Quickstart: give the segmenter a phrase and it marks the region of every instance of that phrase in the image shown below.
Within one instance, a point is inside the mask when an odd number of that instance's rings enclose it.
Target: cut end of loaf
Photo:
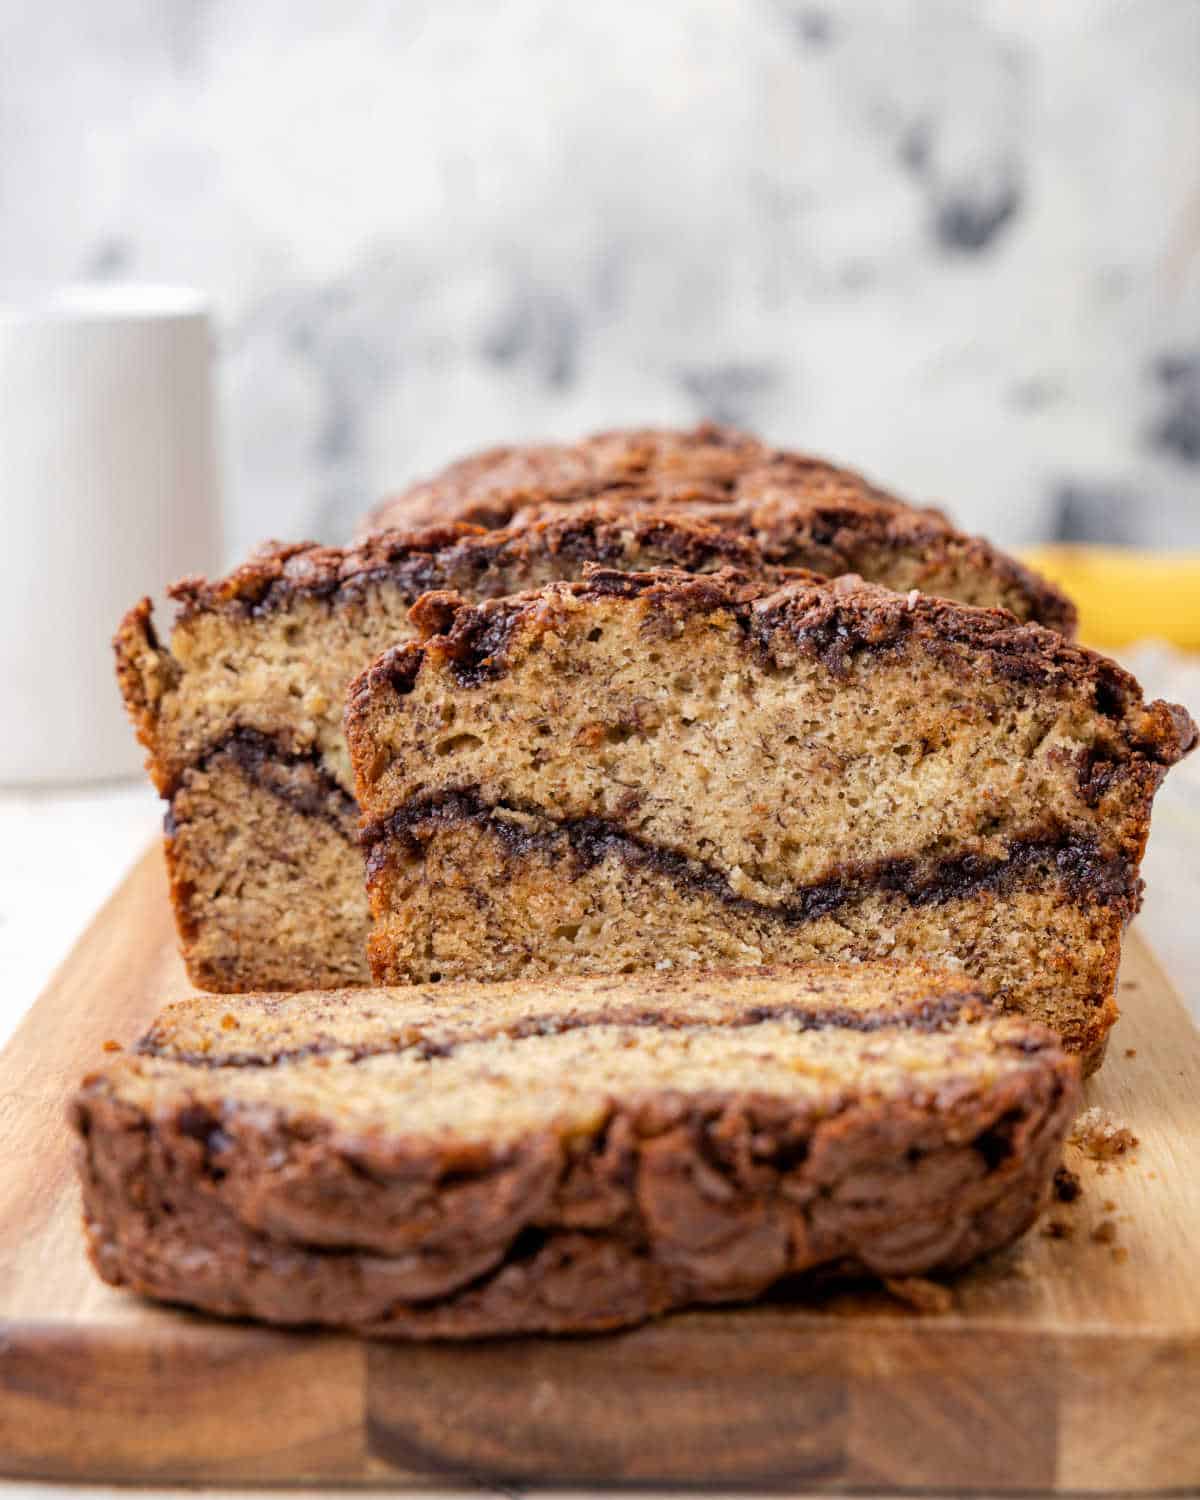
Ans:
[[[1166,768],[1190,749],[1196,731],[1183,709],[1143,702],[1138,684],[1114,663],[999,611],[980,611],[917,595],[902,598],[858,579],[790,581],[772,590],[729,575],[624,574],[594,568],[581,580],[473,607],[444,597],[429,614],[444,631],[385,656],[352,686],[346,728],[357,775],[373,917],[371,969],[379,982],[511,977],[680,964],[927,956],[961,965],[1003,1003],[1055,1026],[1082,1055],[1098,1057],[1116,1012],[1113,994],[1122,928],[1137,907],[1151,797]]]
[[[167,806],[165,848],[181,945],[189,974],[195,983],[226,992],[366,981],[367,906],[355,829],[354,782],[341,727],[347,683],[381,651],[417,632],[408,609],[424,596],[426,617],[437,599],[493,597],[578,574],[590,559],[616,571],[667,563],[699,573],[732,567],[737,577],[779,578],[753,543],[696,520],[608,515],[581,506],[568,515],[507,534],[459,524],[375,535],[354,548],[327,548],[311,543],[267,544],[224,579],[187,578],[170,590],[179,609],[169,648],[159,643],[144,600],[124,619],[116,639],[118,681],[136,732],[148,751],[147,767]]]

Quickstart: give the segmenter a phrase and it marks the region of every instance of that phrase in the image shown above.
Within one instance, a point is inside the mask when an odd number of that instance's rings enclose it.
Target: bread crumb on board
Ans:
[[[1061,1164],[1054,1174],[1053,1189],[1056,1200],[1062,1203],[1071,1203],[1075,1201],[1081,1196],[1082,1190],[1081,1181],[1079,1175]]]
[[[946,1313],[954,1308],[954,1295],[949,1287],[923,1277],[913,1276],[884,1278],[884,1286],[889,1293],[922,1315]]]
[[[1105,1161],[1122,1154],[1139,1144],[1138,1139],[1129,1128],[1107,1110],[1094,1106],[1078,1115],[1068,1139],[1069,1143],[1078,1146],[1084,1155],[1094,1160]]]

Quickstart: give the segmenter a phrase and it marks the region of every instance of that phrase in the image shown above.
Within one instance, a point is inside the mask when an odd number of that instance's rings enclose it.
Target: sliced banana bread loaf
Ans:
[[[1184,709],[1143,701],[1137,683],[1113,663],[1037,626],[917,594],[902,597],[858,580],[792,584],[772,592],[733,578],[596,571],[581,581],[471,608],[432,594],[413,613],[442,634],[389,651],[351,687],[346,726],[360,804],[374,926],[370,948],[374,978],[384,983],[691,965],[914,956],[962,967],[1004,1003],[1054,1027],[1094,1063],[1116,1014],[1113,993],[1123,926],[1137,906],[1152,796],[1166,768],[1192,746],[1196,731]]]
[[[881,966],[565,980],[556,983],[245,997],[235,1007],[210,996],[169,1007],[137,1049],[85,1080],[71,1108],[92,1260],[105,1281],[219,1314],[350,1327],[372,1335],[427,1338],[612,1329],[686,1304],[743,1301],[798,1273],[901,1276],[956,1269],[1021,1234],[1045,1199],[1078,1098],[1078,1067],[1047,1030],[990,1011],[955,976]]]
[[[874,487],[859,475],[810,456],[771,448],[753,435],[710,423],[691,430],[626,430],[598,434],[575,444],[497,448],[465,459],[381,505],[366,524],[419,525],[458,519],[495,528],[554,513],[556,507],[588,501],[636,510],[658,507],[703,518],[757,541],[769,561],[835,576],[852,572],[904,593],[912,589],[984,607],[999,606],[1070,635],[1075,627],[1075,609],[1059,590],[986,541],[957,531],[939,510],[915,508]]]
[[[504,594],[552,579],[577,576],[586,558],[624,569],[667,563],[699,572],[733,563],[748,573],[764,567],[755,545],[698,522],[597,516],[582,506],[569,515],[511,534],[464,526],[378,535],[347,551],[304,544],[269,547],[224,580],[186,579],[171,591],[180,608],[169,648],[158,643],[145,599],[124,619],[115,641],[119,683],[157,788],[167,801],[166,850],[182,949],[193,983],[214,990],[305,988],[366,981],[367,908],[356,829],[358,815],[342,730],[345,685],[385,647],[412,636],[407,609],[424,590],[450,587],[477,598]]]

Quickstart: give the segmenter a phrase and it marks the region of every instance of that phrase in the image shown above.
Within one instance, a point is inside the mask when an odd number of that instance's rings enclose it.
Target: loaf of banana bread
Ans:
[[[115,641],[119,682],[156,786],[168,804],[165,845],[180,939],[190,978],[201,987],[224,991],[321,987],[365,981],[368,920],[351,773],[341,728],[346,686],[382,649],[412,636],[407,609],[424,590],[452,588],[479,599],[577,575],[586,559],[621,569],[670,564],[698,572],[731,565],[748,575],[765,567],[754,543],[695,521],[603,516],[579,506],[572,513],[512,534],[459,525],[411,533],[382,533],[347,551],[306,544],[268,547],[224,580],[186,579],[170,591],[180,607],[170,646],[159,644],[145,599],[123,620]]]
[[[473,607],[432,594],[414,612],[432,635],[387,652],[351,686],[346,727],[360,805],[373,921],[370,955],[377,983],[482,980],[654,967],[915,956],[963,969],[1006,1006],[1052,1026],[1094,1066],[1116,1014],[1113,995],[1123,927],[1136,908],[1152,797],[1166,768],[1191,748],[1197,731],[1183,708],[1143,700],[1138,684],[1114,663],[1038,626],[918,594],[900,596],[855,579],[767,588],[731,577],[593,570],[583,580]]]
[[[277,1323],[338,1325],[376,1336],[427,1338],[607,1330],[690,1304],[747,1301],[787,1277],[905,1276],[957,1269],[1020,1235],[1045,1200],[1078,1099],[1078,1067],[1047,1030],[991,1011],[957,977],[881,964],[858,967],[589,978],[493,987],[447,984],[432,990],[369,990],[185,1001],[168,1009],[137,1048],[86,1079],[71,1106],[91,1259],[106,1282],[210,1312]]]
[[[1075,627],[1075,609],[1059,590],[985,540],[960,533],[938,510],[915,508],[876,488],[857,474],[804,454],[771,448],[753,435],[711,423],[691,430],[625,430],[599,434],[573,444],[497,448],[457,462],[435,477],[389,499],[366,519],[368,525],[421,525],[458,519],[496,528],[554,514],[561,506],[596,502],[633,511],[658,508],[702,518],[757,541],[769,561],[834,576],[852,572],[904,593],[912,589],[979,606],[1007,608],[1021,620],[1033,620],[1070,635]]]

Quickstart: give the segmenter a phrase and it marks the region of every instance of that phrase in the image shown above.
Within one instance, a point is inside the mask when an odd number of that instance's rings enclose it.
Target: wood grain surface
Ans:
[[[957,1280],[950,1311],[920,1315],[881,1290],[677,1316],[622,1334],[583,1339],[519,1339],[461,1345],[372,1344],[321,1334],[284,1334],[157,1307],[103,1286],[84,1257],[63,1101],[109,1039],[132,1042],[164,1001],[188,991],[175,951],[158,850],[140,862],[73,951],[0,1059],[0,1474],[142,1481],[428,1484],[432,1480],[655,1483],[853,1489],[1180,1491],[1200,1486],[1200,1040],[1136,931],[1128,941],[1120,993],[1124,1015],[1102,1073],[1088,1085],[1088,1103],[1104,1105],[1137,1133],[1139,1146],[1107,1167],[1068,1152],[1084,1183],[1080,1200],[1051,1210],[1065,1238],[1034,1230],[1021,1245]],[[1116,1240],[1093,1239],[1092,1230],[1109,1220]]]

